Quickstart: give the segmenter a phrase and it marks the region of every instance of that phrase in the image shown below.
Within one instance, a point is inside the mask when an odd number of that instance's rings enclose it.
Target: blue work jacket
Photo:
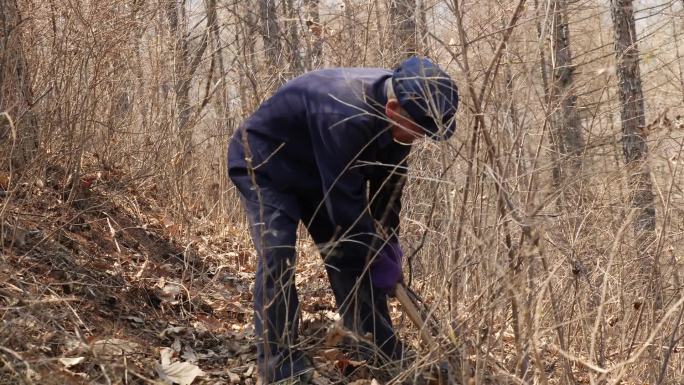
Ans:
[[[309,72],[286,83],[257,109],[234,134],[229,150],[229,173],[251,169],[263,196],[264,203],[276,206],[295,219],[302,218],[298,206],[287,196],[315,192],[320,199],[312,203],[319,204],[335,226],[339,226],[364,244],[370,245],[378,233],[377,224],[382,227],[387,237],[397,236],[401,198],[410,146],[394,143],[384,111],[386,100],[385,82],[393,74],[388,70],[372,68],[336,68]]]

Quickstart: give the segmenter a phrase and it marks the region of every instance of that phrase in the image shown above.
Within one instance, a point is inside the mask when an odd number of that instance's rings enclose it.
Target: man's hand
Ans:
[[[374,287],[389,295],[393,295],[397,284],[402,281],[402,265],[403,253],[397,241],[388,241],[383,247],[375,258],[371,265],[370,270],[371,280]]]

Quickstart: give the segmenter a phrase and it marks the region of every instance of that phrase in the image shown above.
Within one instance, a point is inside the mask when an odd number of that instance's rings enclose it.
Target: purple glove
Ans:
[[[402,263],[403,253],[397,241],[388,241],[383,247],[373,261],[370,268],[370,275],[373,286],[378,289],[389,295],[393,294],[396,286],[402,279]]]

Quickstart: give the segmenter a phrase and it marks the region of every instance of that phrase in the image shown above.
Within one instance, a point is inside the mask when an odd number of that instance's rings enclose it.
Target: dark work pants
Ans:
[[[329,220],[324,207],[317,210],[320,199],[315,193],[275,191],[263,182],[259,182],[259,188],[253,188],[247,173],[231,170],[230,177],[241,192],[251,229],[251,233],[258,256],[254,297],[255,330],[258,340],[258,361],[261,378],[266,383],[289,377],[307,369],[310,365],[309,360],[296,348],[299,317],[299,302],[294,282],[296,230],[300,220],[304,223],[321,252],[338,309],[342,316],[345,327],[361,335],[372,334],[378,352],[390,359],[399,359],[402,349],[394,334],[388,311],[386,294],[373,290],[368,274],[363,274],[367,247],[354,242],[345,242],[336,236],[336,226]],[[295,208],[288,214],[282,209],[283,205],[297,205],[287,208]],[[300,215],[291,215],[293,211]]]

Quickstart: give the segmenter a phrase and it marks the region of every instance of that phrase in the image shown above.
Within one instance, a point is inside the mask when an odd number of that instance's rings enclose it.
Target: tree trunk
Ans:
[[[549,99],[549,92],[548,67],[546,55],[545,45],[541,43],[546,39],[542,22],[539,20],[545,20],[544,14],[540,14],[540,10],[544,11],[542,7],[540,9],[538,0],[535,0],[536,18],[536,23],[537,35],[539,39],[540,43],[539,53],[540,59],[540,71],[542,83],[544,94],[545,102],[548,103]]]
[[[349,67],[357,65],[362,55],[362,40],[359,39],[363,32],[359,29],[360,25],[357,19],[357,12],[354,0],[343,0],[343,8],[344,14],[342,26],[342,31],[336,34],[337,40],[333,45],[337,47],[331,49],[337,51],[337,59],[334,65],[345,67]]]
[[[179,199],[182,210],[187,213],[190,207],[187,200],[185,186],[187,181],[192,181],[195,170],[192,166],[192,159],[194,150],[192,121],[196,120],[194,114],[207,104],[203,101],[199,108],[193,108],[190,99],[190,91],[193,80],[207,46],[211,30],[216,21],[216,2],[211,0],[206,3],[206,17],[207,23],[196,49],[191,51],[190,46],[191,36],[188,30],[186,14],[186,0],[167,0],[165,10],[172,39],[172,45],[174,57],[174,80],[176,123],[176,128],[178,135],[178,151],[173,158],[175,196]]]
[[[390,34],[391,50],[390,55],[399,61],[418,53],[415,16],[416,12],[416,0],[390,0],[389,8],[391,25],[390,30]]]
[[[323,27],[320,22],[319,0],[304,0],[304,5],[306,13],[306,24],[309,29],[309,34],[310,38],[307,47],[306,61],[305,63],[307,70],[310,70],[318,67],[322,63],[323,43],[323,36],[324,32]]]
[[[253,13],[245,3],[234,3],[232,12],[236,15],[242,15],[243,23],[237,23],[235,34],[235,40],[240,48],[240,55],[242,63],[240,67],[239,85],[242,113],[243,116],[247,116],[252,113],[261,100],[261,88],[256,76],[258,67],[256,49],[256,37],[259,33],[260,29],[260,25],[254,11]]]
[[[190,78],[188,71],[189,67],[189,51],[188,42],[186,38],[187,30],[184,18],[179,15],[180,9],[185,7],[185,1],[181,0],[180,7],[176,0],[168,0],[166,5],[166,11],[173,43],[174,59],[174,84],[176,111],[177,116],[176,121],[179,138],[181,143],[180,148],[182,161],[180,163],[185,164],[185,158],[189,156],[191,151],[190,146],[191,144],[192,134],[187,128],[190,115],[190,104],[189,100]]]
[[[655,237],[656,214],[651,176],[647,160],[648,156],[648,147],[644,131],[645,123],[645,110],[640,73],[636,32],[632,0],[611,0],[611,10],[614,27],[615,39],[615,51],[617,59],[617,69],[618,87],[621,106],[622,140],[630,187],[630,194],[631,206],[637,210],[634,225],[637,253],[652,266],[644,266],[644,273],[651,269],[656,267],[652,248]],[[644,277],[653,282],[656,277]],[[655,269],[650,273],[656,273]]]
[[[278,17],[275,2],[274,0],[259,0],[260,25],[264,48],[266,62],[268,69],[272,73],[278,73],[278,77],[282,80],[279,83],[284,79],[281,66],[282,60],[282,47],[280,27],[278,21]]]
[[[674,4],[670,4],[670,11],[672,15],[671,20],[672,26],[672,30],[674,46],[674,51],[678,69],[679,80],[680,86],[680,90],[682,94],[682,103],[684,103],[684,70],[682,58],[680,51],[679,36],[680,34],[677,27],[677,24],[681,17],[677,17]],[[684,10],[680,11],[680,15],[684,14]],[[683,0],[682,4],[684,7],[684,0]]]
[[[210,0],[207,2],[208,6],[208,15],[213,15],[214,20],[209,25],[213,42],[213,46],[211,49],[215,58],[217,67],[217,74],[219,78],[221,91],[220,94],[220,100],[216,105],[216,109],[220,110],[221,122],[222,125],[226,124],[231,112],[230,103],[227,86],[226,85],[226,72],[224,62],[223,51],[217,11],[217,0]]]
[[[193,78],[198,68],[204,53],[208,45],[208,40],[211,30],[216,22],[216,2],[212,0],[206,2],[207,24],[196,50],[191,52],[189,42],[191,38],[187,26],[185,14],[185,0],[168,0],[165,9],[173,40],[174,62],[174,88],[176,96],[177,123],[183,158],[190,156],[192,151],[192,131],[190,124],[192,113],[189,94]]]
[[[288,35],[287,41],[288,43],[288,55],[290,72],[288,75],[292,77],[300,75],[303,71],[303,67],[302,58],[300,54],[300,41],[298,27],[299,29],[299,10],[294,8],[293,0],[287,0],[286,3],[287,20],[286,24]]]
[[[556,0],[554,4],[553,21],[553,82],[551,92],[552,101],[555,113],[553,139],[558,160],[554,166],[554,180],[559,187],[573,181],[579,173],[582,166],[582,161],[581,157],[584,145],[581,122],[576,106],[577,100],[573,87],[574,70],[570,45],[569,27],[567,13],[567,0]],[[577,191],[577,186],[569,186],[568,192]]]
[[[429,26],[427,20],[427,11],[426,0],[418,0],[417,11],[416,9],[417,15],[417,39],[416,37],[417,45],[416,50],[422,55],[428,55],[431,50],[429,44]]]
[[[11,164],[13,168],[19,170],[23,169],[34,156],[38,148],[38,126],[35,115],[31,109],[33,104],[33,97],[25,53],[21,38],[22,20],[16,0],[0,0],[0,151],[3,155],[0,159],[1,164]]]

